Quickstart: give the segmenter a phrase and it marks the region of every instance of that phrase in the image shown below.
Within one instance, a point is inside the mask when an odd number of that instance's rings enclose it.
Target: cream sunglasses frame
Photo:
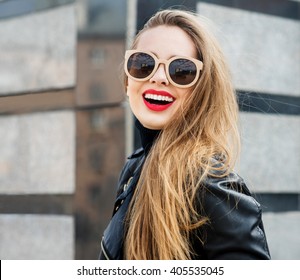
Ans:
[[[169,82],[173,85],[180,88],[188,88],[192,86],[198,81],[200,74],[200,73],[203,68],[203,62],[197,59],[189,57],[180,56],[176,56],[172,57],[169,59],[161,59],[157,58],[157,56],[151,52],[147,51],[139,50],[133,49],[135,50],[126,50],[125,55],[124,70],[127,76],[136,81],[138,81],[142,82],[151,79],[157,70],[160,64],[164,64],[165,68],[165,72]],[[196,66],[197,72],[196,70],[196,75],[193,81],[190,83],[186,85],[180,85],[173,81],[169,73],[169,66],[173,61],[179,59],[186,59],[192,61]],[[153,70],[150,75],[144,78],[137,78],[132,76],[129,72],[127,68],[128,61],[131,55],[135,54],[136,53],[144,53],[150,56],[154,59],[155,63],[154,69]]]

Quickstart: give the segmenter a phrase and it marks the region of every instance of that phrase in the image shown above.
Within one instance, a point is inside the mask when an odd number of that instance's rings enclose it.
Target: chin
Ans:
[[[164,125],[159,123],[157,123],[146,121],[140,120],[141,124],[146,128],[154,130],[159,130],[163,129]]]

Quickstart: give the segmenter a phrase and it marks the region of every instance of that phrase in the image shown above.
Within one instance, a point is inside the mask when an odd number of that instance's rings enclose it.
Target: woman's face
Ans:
[[[127,92],[131,109],[136,117],[141,122],[143,126],[152,129],[161,130],[168,123],[185,100],[186,96],[191,93],[192,88],[180,88],[170,83],[167,77],[164,64],[160,64],[153,76],[149,80],[143,81],[137,81],[128,77]],[[136,49],[151,52],[156,55],[159,59],[169,59],[175,56],[182,56],[196,58],[197,54],[195,46],[192,40],[187,33],[178,27],[162,25],[149,29],[140,35]],[[162,99],[170,103],[166,105],[161,105],[155,100]]]

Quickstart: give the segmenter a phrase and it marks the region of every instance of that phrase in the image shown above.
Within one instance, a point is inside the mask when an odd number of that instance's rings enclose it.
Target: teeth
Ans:
[[[145,94],[145,98],[150,99],[161,101],[172,102],[175,100],[172,97],[159,95],[151,94],[147,94],[149,93]]]

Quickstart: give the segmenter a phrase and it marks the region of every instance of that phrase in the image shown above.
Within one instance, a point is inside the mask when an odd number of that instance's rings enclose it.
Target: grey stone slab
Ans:
[[[76,25],[75,4],[67,5],[39,12],[3,20],[0,21],[0,95],[33,90],[39,90],[51,88],[61,88],[75,85],[76,42],[77,29]]]
[[[248,182],[252,190],[263,192],[300,192],[300,117],[296,116],[272,115],[268,114],[248,113],[241,113],[241,123],[242,151],[240,161],[238,167],[239,172]]]
[[[112,1],[104,0],[93,1],[79,0],[77,4],[78,24],[80,33],[92,34],[100,36],[109,37],[125,37],[126,31],[126,11],[127,1],[121,0],[116,0]]]
[[[0,116],[0,194],[35,194],[62,193],[64,194],[73,193],[75,188],[75,117],[74,112],[68,111],[56,111],[52,112],[8,116]]]
[[[264,224],[272,259],[277,260],[300,260],[300,212],[287,212],[283,213],[265,213],[263,217]]]
[[[74,235],[74,218],[70,216],[31,215],[23,215],[0,215],[0,258],[8,260],[24,260],[28,259],[35,260],[70,260],[74,259],[75,244]]]
[[[211,28],[216,35],[221,45],[231,67],[236,88],[242,90],[264,92],[268,93],[292,95],[300,96],[300,21],[289,19],[258,13],[199,2],[197,8],[198,13],[206,17],[212,21]]]

